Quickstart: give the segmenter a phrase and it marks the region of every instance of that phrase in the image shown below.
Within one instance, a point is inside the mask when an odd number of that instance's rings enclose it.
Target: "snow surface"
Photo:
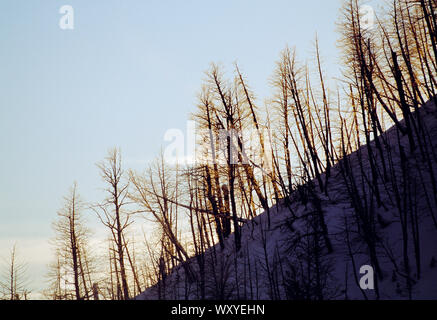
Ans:
[[[218,245],[205,252],[206,299],[287,299],[286,292],[283,283],[283,275],[287,276],[287,262],[290,257],[289,244],[305,232],[305,216],[312,208],[292,196],[291,203],[291,210],[286,206],[284,200],[270,208],[270,227],[268,227],[268,213],[264,212],[242,226],[242,249],[235,255],[233,235],[226,239],[226,247],[222,252]],[[353,210],[347,195],[343,179],[337,165],[333,168],[329,183],[328,196],[319,193],[330,237],[334,249],[332,253],[324,255],[325,263],[329,266],[331,275],[326,284],[330,288],[326,292],[325,299],[365,299],[355,279],[353,267],[349,257],[343,230],[344,217],[351,217]],[[413,286],[413,299],[437,299],[437,266],[431,267],[432,258],[437,259],[437,230],[432,221],[426,205],[426,200],[422,191],[424,186],[431,191],[429,175],[424,164],[419,164],[423,169],[417,172],[415,163],[419,158],[408,153],[408,160],[413,172],[417,177],[418,204],[421,252],[422,276]],[[398,266],[402,268],[402,235],[398,214],[388,191],[382,190],[382,201],[387,208],[377,208],[377,212],[389,225],[378,230],[382,243],[389,247]],[[378,282],[381,299],[406,299],[405,280],[399,275],[393,276],[394,264],[387,257],[383,248],[379,246],[378,251],[384,278]],[[187,283],[182,266],[178,266],[166,278],[165,299],[200,299],[197,282]],[[436,150],[437,138],[437,108],[431,101],[421,107],[419,113],[427,126],[432,144],[429,149]],[[400,170],[400,158],[397,146],[397,130],[393,126],[384,135],[388,142],[393,153],[394,166]],[[361,265],[370,264],[368,255],[363,245],[363,250],[355,255],[355,270],[360,278],[359,269]],[[356,168],[358,179],[358,153],[367,162],[367,153],[364,146],[347,157]],[[158,286],[154,285],[142,293],[135,299],[158,299]],[[411,274],[415,273],[414,255],[412,245],[410,241],[409,256],[411,263]],[[192,269],[199,275],[199,268],[195,257],[188,261]],[[368,299],[376,299],[375,291],[365,290]],[[275,278],[277,288],[270,288],[269,274]],[[404,135],[400,141],[408,152],[408,139]],[[211,259],[214,249],[217,255],[217,262]],[[223,290],[216,290],[218,282]],[[298,219],[292,219],[292,211]],[[267,242],[264,250],[263,237]],[[433,162],[435,170],[437,163]]]

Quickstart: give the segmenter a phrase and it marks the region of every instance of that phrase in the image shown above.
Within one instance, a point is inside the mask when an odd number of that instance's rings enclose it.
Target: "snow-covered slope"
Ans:
[[[188,262],[198,280],[189,282],[182,266],[177,267],[166,277],[165,284],[155,285],[139,295],[136,299],[202,299],[200,287],[202,273],[206,276],[204,298],[209,299],[283,299],[302,298],[317,285],[313,280],[320,276],[324,288],[319,288],[323,299],[376,299],[376,290],[361,290],[358,283],[361,276],[359,270],[361,266],[370,264],[368,249],[356,235],[357,231],[353,223],[354,211],[338,163],[332,170],[327,195],[318,193],[334,252],[328,253],[325,247],[317,247],[321,242],[306,236],[312,230],[309,217],[315,208],[313,202],[302,199],[302,194],[297,192],[289,199],[282,199],[281,202],[242,226],[242,249],[236,254],[234,248],[234,239],[230,235],[223,252],[218,245],[205,252],[205,271],[200,273],[198,260],[194,257]],[[437,299],[437,229],[431,217],[430,206],[437,211],[436,206],[429,197],[432,189],[428,165],[421,158],[418,151],[410,155],[407,136],[402,136],[400,141],[406,151],[411,183],[419,219],[417,226],[420,248],[420,259],[416,260],[412,239],[408,240],[412,299]],[[382,206],[375,208],[379,223],[377,225],[378,244],[376,249],[383,276],[378,279],[376,285],[381,299],[403,299],[408,298],[400,218],[390,183],[380,184]],[[420,114],[427,128],[431,144],[428,150],[437,150],[437,110],[433,102],[429,102],[420,109]],[[397,130],[393,126],[385,134],[393,160],[392,164],[401,189],[401,164]],[[365,176],[369,174],[366,145],[348,157],[356,180],[362,177],[358,159],[363,158]],[[433,169],[437,167],[436,156],[431,155]],[[420,261],[420,278],[416,272],[416,261]],[[349,221],[349,230],[345,231],[345,221]],[[312,256],[314,251],[320,250],[320,256]]]

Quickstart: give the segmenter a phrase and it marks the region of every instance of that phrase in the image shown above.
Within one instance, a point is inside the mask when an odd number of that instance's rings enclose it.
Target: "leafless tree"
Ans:
[[[27,263],[23,262],[20,258],[17,253],[16,244],[14,244],[11,250],[8,258],[4,258],[4,265],[1,271],[0,288],[3,295],[5,299],[12,300],[25,300],[29,299],[29,295],[31,292],[29,288],[29,281],[27,271]]]
[[[50,297],[56,300],[73,298],[78,300],[89,299],[92,297],[93,279],[95,271],[95,262],[91,255],[91,250],[89,246],[90,235],[90,231],[86,226],[86,222],[83,216],[84,204],[77,191],[77,185],[75,182],[70,190],[68,195],[64,198],[64,205],[58,212],[58,217],[53,224],[53,229],[56,235],[52,242],[55,254],[55,258],[49,267],[49,277],[50,287],[47,293]]]
[[[103,225],[107,227],[111,234],[114,245],[114,255],[116,256],[117,270],[120,278],[122,293],[120,298],[126,300],[130,298],[130,295],[126,262],[128,248],[125,244],[125,235],[132,222],[131,213],[125,209],[128,203],[128,194],[129,182],[122,169],[121,154],[119,150],[115,148],[109,151],[107,156],[104,161],[97,164],[102,178],[107,185],[106,191],[108,196],[103,202],[92,207]]]

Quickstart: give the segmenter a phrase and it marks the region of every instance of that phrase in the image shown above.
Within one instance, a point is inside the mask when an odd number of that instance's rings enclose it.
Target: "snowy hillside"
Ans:
[[[200,270],[199,257],[193,257],[188,263],[196,279],[187,279],[183,264],[176,268],[162,281],[139,295],[136,299],[201,299],[199,283],[205,283],[204,298],[212,299],[377,299],[407,299],[410,294],[412,299],[437,299],[437,226],[433,217],[437,211],[437,207],[432,197],[431,169],[437,174],[437,158],[434,152],[437,146],[437,109],[433,102],[427,102],[414,117],[420,116],[427,131],[428,140],[427,148],[431,151],[428,162],[420,156],[418,149],[411,153],[407,136],[400,135],[394,126],[382,136],[387,143],[384,147],[392,157],[383,160],[375,150],[379,170],[383,171],[383,162],[391,173],[378,185],[380,203],[363,201],[363,206],[370,205],[362,212],[371,212],[377,221],[373,234],[377,239],[372,239],[380,271],[375,271],[375,289],[362,290],[359,285],[361,265],[372,265],[370,247],[366,242],[366,233],[356,221],[357,209],[353,207],[351,196],[355,192],[355,205],[374,191],[364,188],[354,192],[345,181],[362,181],[371,176],[366,145],[332,167],[327,193],[308,194],[305,186],[295,191],[290,199],[283,199],[276,205],[242,226],[242,249],[235,254],[233,236],[227,239],[224,251],[217,245],[205,253],[204,270]],[[312,215],[319,207],[323,211],[333,252],[329,251],[322,236],[314,237],[311,233],[313,221]]]

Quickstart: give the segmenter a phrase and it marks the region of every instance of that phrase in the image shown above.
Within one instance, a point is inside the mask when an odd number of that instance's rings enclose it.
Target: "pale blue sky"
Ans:
[[[34,252],[38,257],[26,256],[36,275],[41,276],[48,258],[47,239],[52,236],[50,224],[55,217],[63,196],[75,179],[84,200],[97,201],[104,197],[95,163],[103,159],[109,147],[120,146],[127,167],[145,168],[146,161],[154,158],[164,144],[163,133],[170,128],[183,128],[196,103],[196,97],[206,70],[211,62],[221,62],[229,71],[236,60],[259,99],[260,105],[270,94],[269,80],[280,52],[286,45],[297,47],[299,57],[304,60],[312,57],[314,37],[317,31],[326,70],[333,76],[338,76],[335,23],[339,16],[340,0],[316,0],[302,1],[286,0],[262,1],[246,0],[224,1],[172,1],[0,0],[0,256],[5,256],[12,240],[26,252]],[[58,25],[60,17],[59,8],[66,4],[73,5],[75,17],[75,30],[61,30]],[[35,279],[35,287],[40,288],[41,280]]]

